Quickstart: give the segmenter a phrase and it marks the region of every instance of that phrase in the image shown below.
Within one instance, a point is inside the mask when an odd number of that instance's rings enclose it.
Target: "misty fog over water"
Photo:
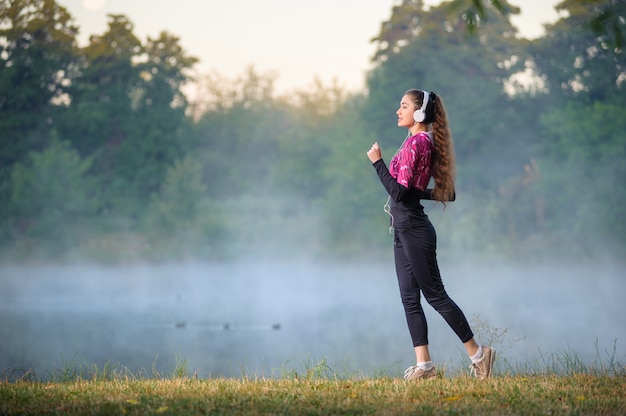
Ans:
[[[405,367],[413,364],[414,357],[397,286],[393,263],[328,264],[311,262],[248,262],[242,263],[102,267],[78,266],[0,266],[0,371],[33,369],[41,377],[68,366],[119,364],[133,371],[154,368],[169,376],[180,360],[185,360],[189,371],[201,377],[280,376],[291,371],[301,372],[324,359],[335,372],[400,376]],[[508,330],[495,346],[509,362],[528,363],[546,354],[575,351],[583,362],[592,362],[599,351],[601,359],[616,346],[616,358],[626,357],[626,276],[623,265],[533,265],[529,266],[440,264],[445,285],[450,295],[461,307],[474,327],[479,342],[486,342],[490,331],[483,326]],[[465,364],[462,346],[440,316],[424,303],[429,325],[431,351],[435,364],[455,368]]]

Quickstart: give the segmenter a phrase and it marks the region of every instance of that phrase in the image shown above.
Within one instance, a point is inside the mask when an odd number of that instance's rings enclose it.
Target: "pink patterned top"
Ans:
[[[407,188],[415,188],[422,191],[426,189],[431,177],[430,169],[431,163],[431,155],[434,148],[431,132],[419,132],[419,133],[406,139],[401,147],[391,160],[389,171],[391,175],[400,184]]]

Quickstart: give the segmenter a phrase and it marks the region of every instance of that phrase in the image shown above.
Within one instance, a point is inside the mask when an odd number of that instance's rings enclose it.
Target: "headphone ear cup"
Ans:
[[[421,108],[420,108],[414,112],[413,116],[414,120],[418,123],[423,123],[426,119],[426,113],[429,101],[429,99],[430,93],[426,91],[422,91],[423,93],[422,103]]]

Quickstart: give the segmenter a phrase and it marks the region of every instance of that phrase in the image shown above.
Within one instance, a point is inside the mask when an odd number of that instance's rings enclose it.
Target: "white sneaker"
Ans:
[[[415,365],[410,367],[405,370],[404,375],[404,379],[409,380],[414,380],[431,378],[436,376],[436,368],[433,366],[430,370],[425,370]]]
[[[470,368],[476,378],[481,379],[485,379],[491,376],[492,371],[494,362],[496,357],[496,351],[492,347],[486,346],[482,346],[483,352],[483,358],[481,361],[471,364]]]

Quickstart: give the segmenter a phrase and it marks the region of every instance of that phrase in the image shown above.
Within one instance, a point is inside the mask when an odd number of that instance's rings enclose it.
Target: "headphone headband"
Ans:
[[[424,90],[422,90],[423,94],[423,100],[422,105],[420,110],[425,113],[429,100],[430,93]]]

